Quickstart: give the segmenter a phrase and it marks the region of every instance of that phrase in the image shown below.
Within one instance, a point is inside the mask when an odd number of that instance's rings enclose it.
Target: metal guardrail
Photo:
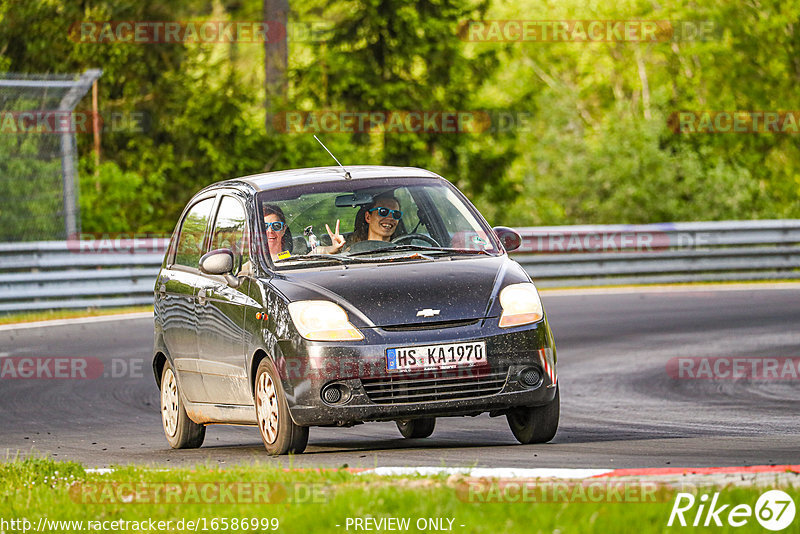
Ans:
[[[531,274],[539,287],[666,283],[708,281],[800,280],[800,220],[768,220],[626,225],[555,226],[518,229],[523,238],[522,247],[511,255]],[[0,244],[0,312],[71,308],[146,305],[152,303],[154,282],[167,245],[167,239],[154,240],[102,240],[94,242],[37,242]]]
[[[55,241],[0,244],[0,312],[26,311],[67,308],[114,307],[152,304],[155,279],[161,265],[168,240],[101,240],[88,243],[76,241]]]
[[[522,228],[518,229],[523,238],[522,246],[512,254],[541,287],[671,283],[717,281],[800,280],[800,220],[762,220],[758,221],[733,221],[647,224],[643,225],[593,225]]]

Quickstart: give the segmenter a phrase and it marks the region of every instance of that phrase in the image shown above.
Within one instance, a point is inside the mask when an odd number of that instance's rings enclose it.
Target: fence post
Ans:
[[[76,131],[61,131],[61,140],[63,188],[65,227],[67,238],[78,235],[80,231],[80,223],[78,199],[78,190],[76,186],[78,182],[76,151],[77,151]],[[59,110],[71,113],[79,101],[88,91],[92,85],[102,74],[102,70],[96,69],[91,69],[84,72],[62,99],[59,105]]]

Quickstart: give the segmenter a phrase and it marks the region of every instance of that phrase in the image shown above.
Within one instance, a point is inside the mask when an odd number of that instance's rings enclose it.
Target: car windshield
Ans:
[[[450,184],[441,179],[415,178],[393,179],[324,182],[264,191],[258,194],[259,218],[263,225],[261,231],[264,259],[271,268],[281,270],[356,263],[466,257],[482,254],[496,255],[500,250],[497,239],[473,206]]]

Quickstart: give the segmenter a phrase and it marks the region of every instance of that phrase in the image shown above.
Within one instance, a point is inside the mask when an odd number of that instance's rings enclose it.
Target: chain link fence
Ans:
[[[63,240],[80,231],[76,134],[84,125],[76,124],[73,112],[76,105],[101,75],[102,70],[88,70],[81,75],[28,75],[0,73],[0,242]]]

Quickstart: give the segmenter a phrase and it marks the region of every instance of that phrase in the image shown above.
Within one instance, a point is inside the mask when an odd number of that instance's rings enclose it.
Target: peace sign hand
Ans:
[[[343,236],[339,233],[339,225],[340,221],[337,219],[335,230],[333,233],[330,228],[326,222],[326,229],[331,239],[332,244],[330,248],[330,253],[338,253],[342,249],[345,244],[345,240]]]

